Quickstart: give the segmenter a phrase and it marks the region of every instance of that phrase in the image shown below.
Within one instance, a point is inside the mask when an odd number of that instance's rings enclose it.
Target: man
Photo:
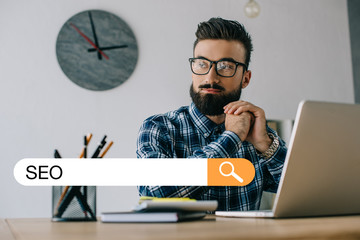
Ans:
[[[252,49],[251,37],[240,23],[220,18],[213,18],[208,21],[199,24],[196,33],[196,40],[194,44],[194,57],[189,59],[192,72],[192,84],[190,88],[190,93],[193,103],[189,106],[163,114],[153,116],[145,120],[140,130],[137,145],[137,157],[142,158],[244,158],[252,161],[256,171],[254,180],[246,186],[240,187],[159,186],[138,186],[140,195],[160,197],[187,197],[202,200],[219,200],[218,210],[226,211],[259,209],[262,191],[276,192],[287,150],[285,144],[277,135],[275,131],[267,127],[264,110],[248,102],[239,100],[242,89],[247,87],[251,78],[251,72],[248,68]]]

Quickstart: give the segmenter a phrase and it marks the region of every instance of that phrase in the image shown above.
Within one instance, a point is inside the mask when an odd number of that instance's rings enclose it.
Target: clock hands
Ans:
[[[95,43],[95,45],[99,47],[99,45],[96,33],[95,28],[92,17],[90,10],[88,13],[90,21],[93,34]],[[99,60],[103,59],[102,58],[102,57],[99,51],[97,51],[97,55]]]
[[[129,46],[127,45],[115,45],[117,46],[104,47],[100,47],[98,48],[103,51],[105,50],[109,50],[114,49],[125,48]],[[90,48],[89,47],[88,52],[91,52],[98,51],[94,48]]]
[[[101,60],[103,55],[108,61],[109,57],[102,51],[107,50],[109,50],[122,48],[126,48],[129,46],[127,45],[118,45],[106,47],[100,47],[95,29],[95,27],[92,16],[91,12],[89,10],[88,14],[91,26],[92,31],[94,38],[94,42],[93,42],[78,28],[72,23],[70,23],[70,26],[74,28],[81,36],[93,46],[93,48],[89,48],[88,51],[88,52],[92,52],[97,51],[97,55],[99,60]]]
[[[97,37],[93,20],[90,10],[88,13],[91,25],[92,30],[94,37],[95,44],[98,48],[98,49],[102,51],[107,50],[122,48],[125,48],[129,46],[125,45],[105,47],[100,47],[98,41]],[[97,51],[98,59],[101,60],[101,55],[99,51],[98,52],[96,48],[92,48],[88,49],[88,52],[92,52]]]
[[[95,49],[99,53],[103,56],[108,60],[109,58],[106,54],[101,51],[98,46],[91,41],[85,34],[72,23],[70,23],[70,26],[74,28],[82,37],[92,45]]]

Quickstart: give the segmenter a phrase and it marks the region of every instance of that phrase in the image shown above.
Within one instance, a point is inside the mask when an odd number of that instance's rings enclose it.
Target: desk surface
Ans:
[[[121,224],[94,222],[53,222],[49,219],[10,219],[2,220],[1,231],[5,232],[0,234],[0,239],[48,240],[73,239],[79,240],[106,239],[110,240],[115,239],[157,239],[155,240],[167,239],[272,239],[360,239],[360,216],[329,217],[317,218],[280,219],[228,218],[223,218],[211,216],[207,216],[204,220],[178,223],[167,223],[135,224],[119,223]],[[4,228],[7,226],[11,230],[12,234]]]
[[[0,239],[3,240],[10,240],[14,239],[10,229],[6,221],[2,219],[0,219]]]

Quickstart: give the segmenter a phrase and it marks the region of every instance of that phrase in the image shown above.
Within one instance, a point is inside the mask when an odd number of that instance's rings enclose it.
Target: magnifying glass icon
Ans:
[[[221,174],[222,175],[226,177],[231,176],[232,176],[236,179],[241,183],[243,183],[244,180],[238,175],[234,172],[234,167],[232,163],[228,161],[226,161],[222,163],[219,167],[219,171]],[[222,171],[222,170],[223,165],[227,164],[231,166],[231,170],[230,173],[226,174]]]

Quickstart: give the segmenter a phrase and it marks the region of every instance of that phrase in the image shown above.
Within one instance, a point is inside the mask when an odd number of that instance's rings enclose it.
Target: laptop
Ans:
[[[282,174],[272,210],[264,211],[215,211],[216,216],[233,217],[260,217],[281,218],[360,214],[360,105],[309,101],[302,101],[299,105]]]

